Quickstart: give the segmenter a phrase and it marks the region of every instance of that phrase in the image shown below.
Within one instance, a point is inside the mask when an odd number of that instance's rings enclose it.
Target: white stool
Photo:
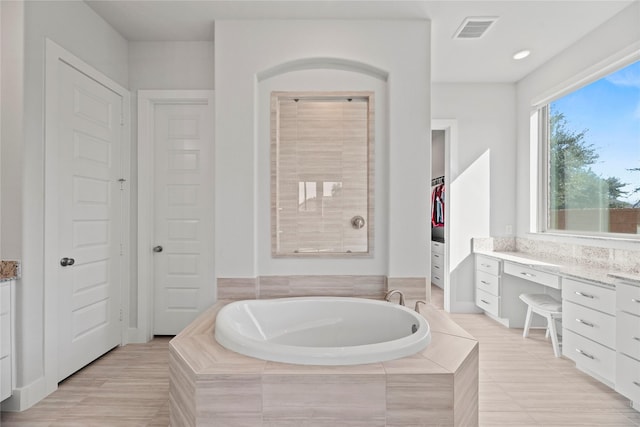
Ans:
[[[528,337],[533,313],[539,314],[547,319],[547,326],[546,336],[547,338],[550,334],[555,357],[560,357],[561,355],[558,339],[555,320],[562,318],[562,306],[561,302],[546,294],[522,294],[518,297],[528,306],[523,334],[524,339]]]

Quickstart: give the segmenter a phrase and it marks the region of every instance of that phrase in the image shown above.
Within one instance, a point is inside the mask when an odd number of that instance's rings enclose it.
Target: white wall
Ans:
[[[17,386],[23,390],[23,397],[38,400],[37,394],[45,391],[41,387],[43,376],[43,300],[44,296],[43,253],[44,232],[43,228],[44,206],[43,202],[44,184],[44,119],[43,115],[44,95],[44,77],[45,37],[49,38],[125,87],[128,83],[127,54],[127,42],[83,2],[70,1],[44,2],[24,2],[24,25],[20,30],[24,35],[24,84],[17,75],[14,84],[24,86],[24,121],[19,122],[25,137],[8,140],[3,139],[3,150],[20,153],[15,160],[22,175],[13,177],[23,182],[22,188],[18,185],[15,193],[11,196],[22,200],[22,227],[16,227],[20,235],[15,244],[23,249],[15,257],[22,260],[22,279],[17,289],[17,347]],[[3,229],[16,226],[6,222],[11,218],[3,215]],[[18,108],[23,100],[16,99]]]
[[[430,24],[426,21],[272,21],[216,21],[215,30],[216,132],[216,266],[219,277],[254,277],[263,273],[258,269],[258,260],[266,258],[265,246],[256,244],[265,224],[255,219],[268,211],[263,198],[259,197],[257,183],[270,180],[264,168],[258,170],[258,115],[270,113],[257,108],[258,92],[256,74],[289,61],[322,57],[337,58],[361,62],[388,72],[388,96],[389,128],[388,135],[375,135],[387,143],[389,156],[388,201],[387,212],[377,212],[381,223],[387,222],[388,258],[367,262],[346,263],[336,260],[290,261],[286,266],[305,265],[306,274],[373,274],[384,270],[391,277],[427,277],[427,256],[428,177],[430,127],[429,94],[430,68]],[[330,84],[324,76],[322,84]]]
[[[506,227],[515,223],[515,169],[516,145],[515,84],[457,84],[437,83],[432,85],[432,111],[434,119],[455,119],[457,124],[457,147],[452,151],[447,199],[449,208],[449,238],[448,242],[451,298],[451,311],[475,311],[473,284],[473,258],[471,252],[470,239],[474,237],[507,235]]]
[[[491,164],[491,207],[490,232],[492,236],[507,236],[506,227],[515,225],[515,207],[513,202],[516,192],[515,176],[516,168],[514,160],[516,156],[516,118],[515,109],[516,93],[514,84],[458,84],[436,83],[432,87],[432,110],[434,119],[456,119],[458,124],[458,136],[459,142],[458,155],[452,168],[460,174],[482,155],[486,150],[490,150]],[[473,191],[472,187],[467,191]]]
[[[137,206],[138,196],[137,185],[138,181],[137,170],[138,159],[137,154],[137,91],[145,89],[152,90],[169,90],[214,89],[214,43],[210,41],[194,41],[192,42],[130,42],[128,54],[129,72],[128,76],[132,107],[131,127],[132,131],[131,144],[131,263],[129,295],[130,299],[129,322],[131,327],[137,327],[138,288],[137,284],[138,268],[137,255],[138,251],[137,238],[137,227],[138,213]]]
[[[0,249],[3,259],[20,259],[22,251],[22,183],[23,134],[24,62],[24,4],[20,2],[0,2],[0,7],[2,11],[2,38],[0,50],[2,95],[0,99],[2,115],[2,125],[0,138],[2,142],[1,187],[0,193],[2,198],[1,211],[0,233],[3,237],[0,241]]]
[[[517,85],[517,121],[518,125],[517,146],[517,234],[520,236],[550,238],[570,242],[576,240],[568,236],[556,237],[536,236],[529,234],[534,217],[536,194],[535,178],[536,158],[536,147],[530,144],[530,120],[533,102],[537,98],[550,95],[574,82],[578,78],[583,78],[615,60],[634,52],[640,51],[640,2],[636,1],[620,13],[521,80]],[[592,240],[590,242],[607,246],[625,244],[608,239]]]
[[[445,175],[445,130],[432,130],[431,155],[431,177],[432,179],[440,177]]]

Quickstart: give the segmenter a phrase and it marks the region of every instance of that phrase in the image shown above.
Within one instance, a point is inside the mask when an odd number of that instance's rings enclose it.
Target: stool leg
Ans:
[[[527,338],[529,334],[529,331],[532,318],[532,307],[528,306],[527,314],[526,315],[523,333],[523,338]]]
[[[560,347],[559,345],[556,327],[556,323],[554,318],[550,314],[547,317],[547,323],[548,321],[547,327],[550,334],[555,357],[561,357]]]

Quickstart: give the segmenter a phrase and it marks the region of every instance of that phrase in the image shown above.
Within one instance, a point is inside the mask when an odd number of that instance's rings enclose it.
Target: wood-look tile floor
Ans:
[[[529,339],[522,339],[521,330],[505,328],[483,315],[471,314],[451,314],[452,318],[480,341],[480,398],[480,426],[534,426],[557,427],[580,426],[640,426],[640,413],[629,407],[627,400],[604,385],[575,369],[573,362],[563,358],[555,358],[549,342],[545,340],[543,331],[534,331]],[[163,337],[146,344],[134,344],[114,350],[61,383],[58,390],[32,408],[22,413],[2,413],[0,424],[4,427],[71,427],[168,426],[168,338]],[[443,301],[442,290],[434,286],[432,290],[432,303],[442,309]]]

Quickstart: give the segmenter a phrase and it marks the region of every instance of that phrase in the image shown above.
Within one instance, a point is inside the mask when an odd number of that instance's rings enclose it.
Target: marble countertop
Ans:
[[[12,280],[20,278],[20,262],[12,260],[2,260],[0,263],[0,282],[5,281]]]
[[[609,287],[614,287],[616,282],[621,279],[634,284],[640,287],[640,276],[636,274],[615,271],[583,265],[564,265],[556,263],[551,259],[523,252],[513,251],[504,251],[476,250],[474,253],[520,264],[565,277],[589,281],[598,284]]]

